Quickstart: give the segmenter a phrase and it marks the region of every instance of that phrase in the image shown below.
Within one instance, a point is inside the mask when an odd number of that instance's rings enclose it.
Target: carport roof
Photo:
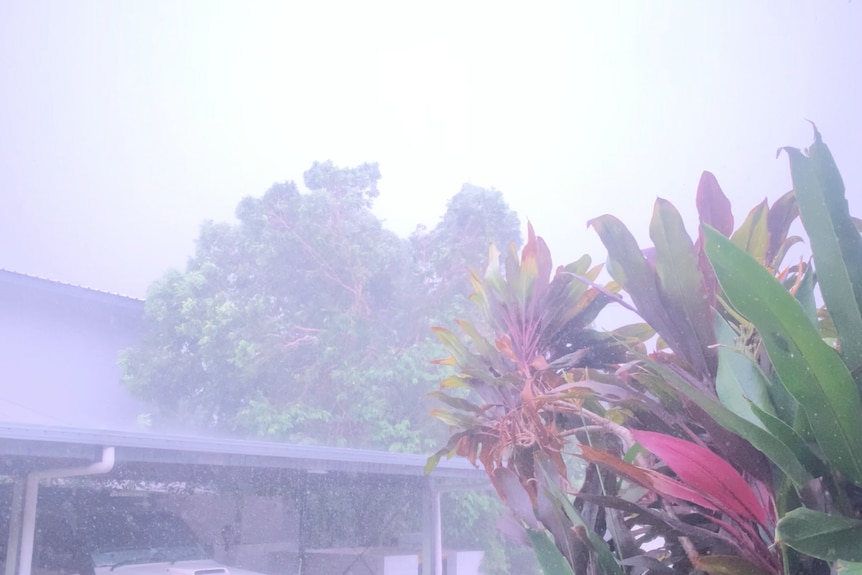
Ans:
[[[13,460],[37,462],[39,467],[46,465],[67,465],[96,460],[102,447],[115,447],[116,466],[160,465],[246,468],[268,470],[292,470],[316,473],[333,472],[423,477],[426,458],[422,455],[319,446],[296,445],[274,442],[159,434],[146,432],[130,432],[38,425],[0,423],[0,457],[10,464]],[[486,482],[486,475],[463,459],[442,460],[430,477],[457,481]]]

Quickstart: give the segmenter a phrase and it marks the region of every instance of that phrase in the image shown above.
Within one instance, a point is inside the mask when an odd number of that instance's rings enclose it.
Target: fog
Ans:
[[[773,158],[778,146],[808,146],[812,134],[805,119],[815,120],[835,153],[851,191],[858,189],[859,86],[853,73],[862,59],[860,6],[855,2],[737,2],[704,5],[663,2],[541,3],[527,10],[493,3],[439,3],[420,10],[393,3],[324,2],[302,7],[278,2],[231,3],[227,2],[7,2],[0,6],[0,181],[5,200],[0,223],[0,267],[139,297],[169,267],[183,267],[203,219],[230,220],[241,197],[261,194],[274,182],[300,179],[313,161],[333,160],[338,166],[379,161],[383,177],[375,210],[393,230],[406,236],[419,223],[432,226],[463,182],[499,189],[524,221],[531,220],[562,262],[589,252],[601,260],[604,252],[585,221],[604,212],[616,213],[645,240],[646,214],[658,194],[673,200],[694,226],[693,195],[701,170],[713,170],[741,216],[763,197],[775,198],[789,188],[786,160]]]
[[[680,383],[643,385],[628,370],[666,344],[665,361],[714,396],[718,348],[748,337],[737,363],[762,344],[742,319],[718,337],[717,273],[694,269],[695,254],[666,241],[662,271],[632,258],[652,275],[668,271],[679,253],[690,267],[647,294],[640,312],[658,301],[652,327],[605,334],[633,317],[583,281],[607,254],[589,220],[609,212],[623,221],[645,248],[654,201],[661,196],[677,206],[692,237],[696,234],[695,192],[704,169],[716,175],[739,223],[765,197],[772,203],[791,188],[787,155],[776,150],[812,144],[815,122],[842,170],[851,211],[860,212],[862,9],[855,1],[602,2],[466,3],[216,1],[0,1],[0,365],[0,554],[7,575],[32,575],[52,575],[174,575],[417,574],[539,573],[531,545],[585,566],[595,544],[611,541],[628,573],[697,567],[688,535],[705,537],[703,557],[739,549],[758,573],[782,564],[774,550],[775,500],[761,474],[775,471],[755,442],[682,401],[666,400]],[[647,450],[630,438],[650,426],[699,441],[695,455],[720,464],[724,491],[756,489],[740,516],[719,497],[659,492],[660,457],[640,476],[657,484],[650,501],[620,468],[668,445],[682,454],[694,444],[666,434]],[[467,301],[492,242],[502,248],[529,240],[531,250],[477,290],[492,319]],[[814,320],[823,297],[802,262],[780,276]],[[719,515],[745,525],[735,536],[753,534],[754,544],[727,547],[724,526],[716,534],[676,517],[700,512],[703,526]],[[592,255],[542,293],[543,248],[527,225],[548,242],[555,265]],[[770,438],[744,389],[732,389],[745,422]],[[583,454],[593,435],[603,440],[611,465]],[[814,461],[823,449],[809,452],[794,422],[779,428]],[[796,485],[817,486],[786,446]],[[840,350],[843,327],[828,320],[824,340]],[[762,385],[769,360],[761,355],[748,385]],[[755,389],[775,422],[780,417],[764,387]],[[528,457],[526,465],[513,454],[551,437]],[[595,513],[589,541],[578,513]],[[682,238],[666,205],[668,238]],[[525,305],[526,293],[557,296]],[[642,522],[635,501],[659,520]],[[848,218],[842,238],[857,239]]]

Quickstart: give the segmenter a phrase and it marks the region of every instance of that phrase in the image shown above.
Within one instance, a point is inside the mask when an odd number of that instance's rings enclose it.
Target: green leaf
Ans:
[[[838,561],[837,572],[842,575],[862,575],[862,563]]]
[[[649,367],[662,377],[653,381],[663,382],[678,393],[696,404],[715,420],[719,425],[743,438],[760,451],[790,478],[797,487],[802,487],[813,479],[800,462],[792,450],[772,434],[728,409],[716,400],[691,385],[674,372],[652,361]]]
[[[483,412],[482,407],[466,399],[461,398],[449,395],[439,391],[430,392],[425,396],[430,398],[435,399],[452,407],[459,410],[478,414]]]
[[[608,252],[607,270],[613,279],[628,293],[642,318],[675,350],[684,350],[682,339],[667,310],[660,294],[657,274],[645,258],[634,237],[621,221],[610,215],[604,215],[590,221],[590,225],[596,230]]]
[[[774,414],[774,410],[769,394],[769,384],[760,370],[742,350],[736,349],[736,333],[720,315],[716,313],[714,319],[717,337],[720,344],[718,352],[719,362],[716,378],[716,394],[723,405],[738,415],[756,425],[763,427],[761,420],[752,409],[752,404],[769,413]]]
[[[455,449],[461,438],[467,435],[467,432],[462,431],[454,434],[449,438],[446,445],[427,458],[424,468],[424,472],[426,475],[431,473],[437,466],[441,458],[445,456],[448,458],[454,455]]]
[[[447,329],[437,326],[430,328],[433,332],[447,349],[451,353],[451,357],[443,360],[434,360],[433,363],[457,366],[463,376],[466,374],[485,376],[488,372],[488,363],[484,358],[476,354],[471,353],[468,347],[453,333]]]
[[[574,575],[574,572],[562,554],[557,548],[547,532],[527,528],[526,531],[541,567],[544,575]]]
[[[479,355],[485,360],[499,373],[503,373],[505,370],[504,362],[500,353],[493,344],[480,334],[476,328],[469,322],[462,320],[455,320],[460,329],[471,339]]]
[[[560,478],[548,456],[540,453],[536,458],[542,481],[541,485],[549,499],[562,507],[566,515],[575,527],[582,530],[596,555],[600,569],[599,573],[606,575],[624,575],[624,571],[606,542],[593,531],[587,528],[583,520],[566,495],[559,487]]]
[[[841,516],[835,516],[804,508],[798,508],[789,512],[778,522],[776,532],[776,541],[810,556],[830,561],[842,560],[856,562],[862,561],[862,521]]]
[[[777,417],[760,409],[755,405],[751,405],[752,409],[768,431],[789,448],[797,458],[814,477],[820,477],[828,472],[822,462],[813,452],[806,441],[789,425]]]
[[[722,555],[711,555],[697,557],[694,562],[694,566],[699,570],[708,572],[711,575],[769,575],[769,573],[760,568],[743,558],[734,556]]]
[[[802,279],[797,289],[795,296],[802,306],[812,324],[816,327],[818,323],[816,301],[814,290],[815,286],[815,273],[813,268],[809,266],[805,271]]]
[[[676,329],[679,349],[674,349],[683,356],[701,376],[714,375],[717,363],[714,348],[715,336],[712,324],[712,316],[698,264],[697,254],[692,241],[686,231],[681,216],[671,203],[660,198],[655,203],[649,232],[656,249],[656,271],[659,281],[659,291],[663,306],[669,312],[671,321]]]
[[[430,415],[442,421],[452,427],[462,429],[470,429],[474,427],[476,422],[474,417],[469,416],[460,412],[456,412],[440,409],[434,409],[430,411]]]
[[[753,257],[759,262],[766,263],[765,260],[769,245],[768,212],[768,205],[766,200],[764,200],[750,211],[746,219],[740,227],[731,237],[731,241]]]
[[[797,237],[788,238],[789,229],[799,214],[793,189],[783,195],[768,209],[767,222],[769,237],[769,248],[766,255],[765,263],[773,269],[778,269],[783,261],[787,248],[802,239]],[[722,232],[723,230],[715,228]]]
[[[835,351],[822,341],[799,302],[761,265],[718,232],[707,227],[705,249],[724,292],[736,310],[753,323],[760,334],[776,372],[787,389],[805,410],[817,442],[832,464],[856,483],[862,485],[862,436],[858,433],[862,422],[862,402],[850,372]]]
[[[810,240],[823,300],[832,313],[841,343],[841,352],[851,369],[862,364],[862,240],[850,215],[842,179],[831,153],[814,127],[815,141],[806,157],[799,149],[784,148],[790,159],[791,174],[802,221]]]

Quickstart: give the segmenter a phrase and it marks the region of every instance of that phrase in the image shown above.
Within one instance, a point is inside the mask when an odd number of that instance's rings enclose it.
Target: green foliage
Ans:
[[[846,517],[832,515],[804,508],[797,508],[783,516],[777,527],[777,541],[809,555],[830,561],[841,560],[855,562],[862,562],[862,521]]]
[[[649,231],[655,246],[643,250],[620,220],[606,214],[591,222],[608,250],[608,272],[616,282],[600,289],[580,268],[568,274],[615,303],[629,305],[612,294],[617,285],[658,336],[652,353],[647,352],[648,332],[628,327],[610,335],[617,346],[613,360],[594,362],[603,333],[574,339],[563,358],[544,343],[558,338],[558,326],[576,306],[573,300],[546,298],[550,255],[532,233],[519,263],[511,253],[501,273],[493,253],[486,277],[473,276],[474,298],[483,313],[483,326],[459,322],[465,337],[437,329],[458,373],[442,382],[441,393],[449,393],[448,410],[436,414],[454,428],[448,445],[428,461],[454,453],[482,463],[515,519],[507,524],[508,534],[530,540],[546,573],[613,572],[808,573],[829,572],[829,561],[842,573],[857,570],[862,509],[862,401],[859,389],[862,360],[862,243],[857,220],[849,215],[843,184],[830,152],[815,129],[815,142],[806,154],[789,148],[794,190],[770,205],[764,199],[735,231],[730,205],[712,174],[704,173],[696,197],[701,226],[697,240],[690,239],[674,206],[657,199]],[[799,215],[811,244],[814,263],[781,268],[789,248],[804,240],[788,232]],[[569,472],[573,453],[589,463],[579,486]],[[662,554],[649,555],[642,545],[662,536]],[[468,400],[450,394],[452,389],[470,389]],[[825,305],[817,309],[817,287]]]
[[[808,320],[800,303],[773,277],[752,258],[714,230],[707,229],[706,249],[724,291],[734,308],[753,323],[764,345],[778,378],[804,411],[820,448],[836,468],[858,484],[862,484],[862,436],[858,434],[862,420],[862,402],[848,369],[831,347],[822,340],[815,327]]]
[[[443,220],[421,241],[396,237],[371,211],[380,173],[376,163],[343,169],[328,163],[316,163],[304,174],[306,193],[290,182],[275,185],[261,197],[244,199],[237,208],[237,224],[207,222],[202,226],[195,254],[184,272],[171,272],[149,288],[144,339],[139,347],[125,352],[121,362],[125,384],[138,396],[154,405],[153,426],[304,442],[423,453],[440,440],[442,428],[426,417],[431,401],[425,397],[440,377],[440,369],[430,363],[441,351],[429,331],[430,317],[449,314],[460,305],[443,271],[480,263],[491,240],[519,242],[519,221],[497,192],[468,187],[453,198]]]

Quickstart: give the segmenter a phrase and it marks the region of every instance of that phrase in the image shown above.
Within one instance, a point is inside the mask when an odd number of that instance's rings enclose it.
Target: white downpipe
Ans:
[[[432,506],[433,528],[434,531],[433,542],[435,548],[433,555],[435,559],[434,566],[435,575],[443,575],[442,531],[441,510],[441,494],[439,490],[433,488],[432,495]]]
[[[18,575],[31,575],[32,562],[35,532],[36,512],[39,484],[42,479],[49,479],[91,475],[107,473],[113,468],[115,459],[115,447],[104,447],[101,460],[86,466],[35,471],[30,473],[26,478],[25,487],[20,546],[20,553],[18,559]]]

